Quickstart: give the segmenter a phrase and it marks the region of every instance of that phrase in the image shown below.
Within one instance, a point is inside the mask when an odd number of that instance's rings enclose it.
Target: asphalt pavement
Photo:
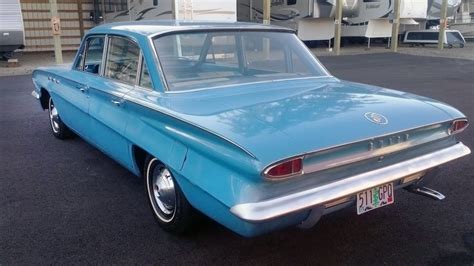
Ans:
[[[436,201],[403,191],[396,192],[395,204],[358,216],[354,207],[325,216],[314,228],[306,230],[291,228],[250,239],[241,237],[209,220],[204,220],[198,231],[188,237],[177,237],[163,232],[156,224],[148,207],[142,181],[78,137],[65,141],[56,140],[50,132],[47,114],[30,94],[33,89],[30,75],[0,77],[0,265],[19,264],[113,264],[306,264],[345,265],[349,264],[430,265],[474,265],[474,160],[472,155],[447,164],[439,170],[431,186],[447,196],[444,201]],[[327,68],[339,78],[407,91],[447,102],[474,119],[474,61],[466,60],[414,56],[388,53],[320,58]],[[473,150],[474,147],[474,126],[458,137]]]

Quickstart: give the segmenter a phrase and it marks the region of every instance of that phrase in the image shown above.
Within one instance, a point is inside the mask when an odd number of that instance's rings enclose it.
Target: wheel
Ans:
[[[465,46],[462,42],[460,45],[460,48],[464,48]]]
[[[454,47],[453,46],[452,44],[448,44],[448,48],[450,49]]]
[[[189,233],[197,221],[197,212],[188,202],[170,170],[162,163],[157,159],[150,156],[146,160],[144,172],[145,182],[145,187],[148,197],[150,206],[156,220],[162,229],[175,234],[182,234]]]
[[[71,136],[73,134],[70,130],[62,121],[51,97],[49,97],[48,104],[48,109],[50,121],[51,128],[54,136],[60,139],[65,139]]]

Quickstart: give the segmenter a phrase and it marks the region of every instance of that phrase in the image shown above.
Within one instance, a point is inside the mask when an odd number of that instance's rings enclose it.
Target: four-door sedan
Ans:
[[[467,118],[453,107],[431,99],[403,92],[339,80],[327,71],[290,29],[243,23],[200,23],[165,21],[143,21],[102,25],[90,30],[86,35],[71,67],[40,68],[33,72],[34,95],[49,114],[52,132],[58,139],[65,139],[73,132],[92,144],[136,175],[144,177],[145,188],[152,211],[160,226],[167,231],[178,233],[188,231],[195,222],[196,213],[202,213],[241,235],[251,236],[289,226],[312,227],[324,214],[346,207],[354,208],[359,214],[393,203],[400,188],[438,199],[445,197],[438,192],[422,186],[420,181],[428,176],[430,169],[470,153],[469,148],[456,140],[456,135],[468,126]]]

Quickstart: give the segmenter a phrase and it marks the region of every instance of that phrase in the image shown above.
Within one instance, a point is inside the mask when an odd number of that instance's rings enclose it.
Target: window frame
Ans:
[[[104,66],[101,72],[101,76],[108,79],[128,85],[133,86],[140,87],[138,82],[139,80],[139,75],[141,75],[141,66],[140,62],[143,55],[142,50],[138,42],[134,39],[127,36],[120,35],[116,34],[107,34],[106,37],[106,42],[105,44],[106,46],[104,50],[105,55],[103,57],[103,66]],[[137,46],[139,50],[139,54],[137,70],[135,80],[133,84],[128,83],[121,80],[106,76],[105,72],[107,61],[109,55],[110,43],[110,38],[121,38],[132,42]]]
[[[102,76],[102,72],[104,60],[103,61],[104,58],[108,42],[107,41],[107,35],[105,34],[90,34],[92,35],[87,35],[82,42],[81,47],[80,47],[78,52],[76,55],[74,62],[71,66],[72,70],[78,71],[82,73],[88,73],[97,76]],[[85,61],[87,54],[88,43],[91,38],[96,38],[99,37],[103,37],[104,39],[104,44],[101,63],[101,66],[98,73],[96,74],[89,72],[84,71]],[[81,57],[80,62],[82,66],[80,69],[75,67],[79,61],[79,57],[82,53],[82,59]]]
[[[145,87],[140,84],[141,82],[143,71],[143,65],[145,65],[147,69],[149,74],[151,73],[144,57],[142,50],[140,48],[140,57],[138,63],[139,64],[137,70],[138,74],[137,76],[136,87],[146,90],[154,90],[153,79],[152,81],[151,74],[150,77],[151,87]]]
[[[81,73],[85,73],[103,78],[109,79],[115,82],[119,82],[127,85],[136,87],[136,88],[148,91],[156,91],[153,80],[150,74],[151,88],[140,86],[140,80],[142,72],[142,63],[145,63],[150,72],[144,56],[143,51],[137,40],[128,36],[117,34],[93,33],[84,37],[79,49],[71,66],[71,70],[77,71]],[[140,52],[137,70],[137,76],[135,80],[134,84],[127,83],[117,79],[115,79],[105,76],[105,66],[108,55],[109,47],[109,39],[112,37],[117,37],[124,38],[135,43],[138,47]],[[87,44],[90,38],[94,38],[95,37],[104,37],[104,45],[101,63],[101,67],[98,74],[93,73],[84,71],[84,64],[86,56],[87,48]],[[84,54],[80,60],[82,65],[81,70],[75,67],[77,64],[79,59],[78,54],[79,56],[82,52]]]

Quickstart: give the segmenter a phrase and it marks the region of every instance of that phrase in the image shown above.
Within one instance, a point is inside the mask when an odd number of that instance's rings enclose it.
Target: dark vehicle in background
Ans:
[[[437,44],[439,36],[439,30],[419,30],[415,31],[406,31],[403,42],[412,46],[422,45],[423,46],[426,44]],[[445,30],[444,43],[447,47],[452,48],[455,46],[459,46],[460,48],[464,47],[466,42],[464,38],[461,33],[457,30]]]

